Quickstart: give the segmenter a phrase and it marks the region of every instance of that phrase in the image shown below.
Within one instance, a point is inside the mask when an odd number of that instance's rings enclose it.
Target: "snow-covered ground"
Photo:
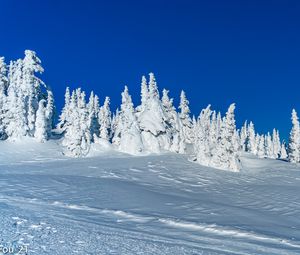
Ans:
[[[5,248],[14,246],[15,252],[21,247],[28,250],[27,254],[57,254],[61,255],[84,254],[210,254],[300,254],[300,167],[279,160],[258,159],[246,154],[242,158],[243,171],[235,173],[203,167],[187,160],[187,156],[170,154],[134,157],[112,151],[102,152],[93,147],[93,157],[73,159],[62,156],[61,149],[54,141],[40,144],[30,141],[16,143],[0,142],[0,245]]]

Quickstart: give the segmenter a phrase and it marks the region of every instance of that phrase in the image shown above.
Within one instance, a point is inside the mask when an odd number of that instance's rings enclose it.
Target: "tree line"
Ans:
[[[256,133],[253,122],[245,123],[240,129],[236,129],[235,116],[235,104],[231,104],[224,116],[212,109],[210,105],[203,109],[198,116],[191,116],[188,98],[183,90],[180,95],[180,103],[177,109],[174,105],[173,100],[169,95],[169,91],[164,89],[160,93],[154,73],[150,73],[148,79],[143,75],[141,82],[141,98],[140,105],[134,106],[127,85],[121,95],[122,103],[116,111],[112,112],[110,108],[110,98],[106,97],[101,106],[98,96],[91,92],[87,101],[87,94],[80,88],[71,91],[66,87],[64,107],[59,117],[59,121],[55,126],[54,119],[55,106],[52,90],[38,76],[44,71],[40,60],[34,51],[26,50],[24,58],[6,64],[4,57],[0,57],[0,139],[13,141],[26,137],[32,137],[40,142],[44,142],[54,137],[60,136],[61,143],[67,156],[82,157],[88,154],[93,143],[112,146],[116,149],[129,154],[138,155],[148,153],[159,153],[163,151],[170,151],[176,153],[188,153],[193,155],[193,160],[203,165],[223,169],[237,171],[241,168],[240,161],[240,156],[243,151],[251,153],[261,158],[268,158],[288,160],[294,163],[300,162],[300,127],[296,111],[292,110],[292,129],[290,135],[289,143],[281,142],[278,130],[274,129],[272,133],[262,134]]]

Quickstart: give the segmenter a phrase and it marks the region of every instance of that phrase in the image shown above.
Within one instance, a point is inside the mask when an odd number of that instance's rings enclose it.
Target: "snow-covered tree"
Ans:
[[[240,144],[243,151],[246,151],[247,150],[248,136],[247,121],[245,121],[245,122],[241,129],[240,134]]]
[[[112,139],[112,143],[118,146],[120,143],[120,138],[121,134],[120,133],[121,129],[119,127],[121,126],[120,119],[120,112],[118,108],[117,108],[115,113],[114,113],[112,117],[111,128],[111,135],[110,135]]]
[[[210,150],[212,150],[216,147],[218,140],[219,136],[218,129],[217,124],[218,126],[217,119],[216,111],[213,111],[211,115],[210,127],[209,130],[209,140]]]
[[[70,118],[71,108],[70,106],[71,100],[70,90],[69,87],[67,87],[65,93],[65,101],[64,106],[61,113],[59,117],[59,123],[57,124],[57,128],[60,129],[65,130],[65,126],[67,122],[68,124],[68,119]],[[74,106],[75,108],[75,105]]]
[[[290,133],[289,144],[288,152],[289,156],[289,161],[293,163],[298,163],[300,160],[300,132],[299,121],[296,110],[294,108],[292,111],[292,125],[293,125]]]
[[[131,97],[128,92],[127,86],[126,85],[122,95],[122,99],[121,110],[119,115],[119,119],[117,128],[118,130],[115,135],[118,135],[118,146],[121,151],[131,154],[138,154],[143,152],[144,148],[142,139],[140,131],[136,117]]]
[[[0,57],[0,140],[2,140],[6,139],[7,136],[5,132],[6,127],[5,120],[6,110],[5,108],[7,101],[6,93],[8,84],[7,72],[7,68],[4,57]]]
[[[24,136],[26,136],[28,129],[26,117],[25,104],[23,98],[17,96],[16,92],[13,90],[11,90],[8,95],[9,100],[7,106],[9,110],[6,115],[6,132],[7,136],[13,140],[15,140],[19,139]]]
[[[34,74],[39,73],[43,73],[44,71],[43,67],[41,65],[41,61],[37,56],[35,52],[30,50],[25,50],[25,56],[22,62],[22,81],[21,88],[23,96],[26,98],[30,96],[35,100],[38,100],[42,92],[41,91],[41,87],[46,85]],[[33,103],[38,103],[36,102],[32,102],[32,106],[36,108],[37,106]]]
[[[281,148],[281,144],[280,140],[279,131],[275,129],[273,129],[272,139],[273,143],[273,158],[277,159],[278,157],[279,159]]]
[[[265,145],[265,140],[264,135],[260,135],[260,137],[258,134],[259,139],[257,151],[257,156],[260,158],[264,158],[266,156]]]
[[[147,102],[148,102],[149,96],[149,91],[147,83],[147,80],[145,76],[142,76],[141,87],[141,106],[140,104],[137,108],[137,115],[141,112],[145,110]]]
[[[273,149],[274,148],[272,138],[269,132],[268,132],[265,138],[266,155],[269,158],[274,158],[274,154]]]
[[[221,132],[222,120],[221,114],[222,113],[218,112],[217,117],[217,137],[219,137]]]
[[[234,171],[239,171],[240,167],[238,151],[236,149],[235,142],[236,144],[235,138],[236,130],[234,110],[235,110],[235,104],[231,104],[228,109],[226,116],[223,120],[219,141],[215,152],[212,157],[212,161],[211,166],[213,166],[222,169]]]
[[[25,50],[25,56],[22,62],[22,82],[20,85],[21,90],[19,96],[23,98],[25,102],[26,108],[27,121],[28,129],[29,136],[33,136],[35,131],[35,124],[36,114],[39,104],[39,100],[43,98],[43,94],[41,90],[41,87],[46,85],[36,76],[36,73],[42,73],[45,71],[41,65],[41,60],[37,56],[35,52],[30,50]]]
[[[104,139],[108,141],[110,140],[111,124],[111,119],[110,102],[110,98],[108,97],[106,97],[104,103],[104,105],[100,107],[99,115],[100,131],[100,138]]]
[[[179,114],[183,127],[183,132],[184,136],[183,138],[185,143],[191,143],[193,139],[192,136],[192,121],[190,117],[189,101],[187,99],[184,91],[182,89],[180,96],[180,102],[179,109],[181,110]]]
[[[76,157],[80,157],[85,156],[89,152],[91,140],[90,126],[88,109],[86,105],[85,97],[85,93],[79,88],[77,90],[72,92],[72,94],[69,105],[70,109],[68,117],[66,118],[64,139],[62,143],[66,148],[65,154],[69,156]]]
[[[89,123],[91,130],[91,136],[93,140],[94,135],[99,136],[99,126],[100,128],[99,121],[99,116],[98,118],[99,112],[99,100],[98,96],[94,95],[94,94],[93,90],[90,94],[89,100],[87,106],[89,119]]]
[[[34,136],[33,135],[35,131],[35,128],[36,112],[37,109],[36,109],[35,105],[37,101],[33,96],[34,95],[29,95],[28,97],[27,114],[27,119],[28,131],[30,136]],[[26,103],[26,98],[25,101]]]
[[[288,157],[287,150],[286,149],[286,145],[284,141],[281,145],[280,155],[280,159],[286,160]]]
[[[256,137],[255,130],[253,122],[250,122],[248,126],[248,136],[247,147],[247,151],[254,154],[257,154],[257,150]]]
[[[168,150],[170,146],[170,137],[168,136],[167,129],[166,118],[161,101],[160,102],[159,94],[156,81],[153,73],[149,73],[149,96],[144,109],[138,116],[139,128],[140,126],[143,143],[145,147],[148,151],[155,152],[159,152],[162,150]]]
[[[173,99],[170,99],[168,95],[169,91],[165,89],[163,90],[162,103],[163,109],[166,117],[165,121],[167,125],[167,134],[171,141],[170,142],[170,146],[169,150],[179,153],[184,153],[185,149],[185,144],[183,136],[184,136],[183,125],[174,106],[173,105]]]
[[[212,112],[210,108],[210,104],[204,109],[202,110],[198,118],[195,129],[195,138],[194,149],[196,156],[198,164],[199,163],[206,166],[210,166],[211,160],[211,154],[212,154],[209,141],[210,141],[209,137],[210,129],[210,119]]]
[[[48,138],[48,120],[46,114],[46,106],[45,108],[46,101],[42,99],[42,100],[39,101],[39,105],[38,110],[36,114],[35,129],[34,137],[40,142],[45,142]]]
[[[47,136],[50,137],[51,135],[51,131],[54,126],[54,114],[55,108],[54,103],[54,99],[52,91],[49,88],[47,91],[47,102],[45,110],[45,115],[47,122],[46,131],[47,129]]]
[[[26,50],[24,59],[19,59],[16,61],[11,61],[8,73],[8,80],[5,93],[7,94],[4,111],[5,111],[5,116],[4,121],[7,131],[6,133],[8,137],[13,136],[15,140],[16,137],[29,136],[34,136],[35,132],[35,127],[36,115],[40,100],[47,98],[47,94],[48,88],[42,80],[36,76],[37,72],[41,74],[44,71],[41,65],[41,62],[34,51]],[[13,130],[17,123],[21,126]],[[19,105],[15,104],[19,101]]]

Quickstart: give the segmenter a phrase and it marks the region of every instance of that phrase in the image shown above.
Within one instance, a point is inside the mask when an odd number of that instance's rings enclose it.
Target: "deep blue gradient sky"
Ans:
[[[120,103],[120,94],[125,84],[128,85],[135,102],[139,103],[140,83],[141,76],[151,71],[155,73],[160,88],[166,87],[177,104],[181,88],[185,90],[190,101],[192,112],[197,116],[201,109],[211,102],[213,109],[224,111],[232,101],[237,104],[237,121],[239,126],[246,119],[253,120],[259,132],[265,132],[275,127],[280,129],[282,135],[287,138],[290,128],[290,111],[294,107],[300,111],[300,1],[193,1],[187,0],[183,1],[171,0],[134,1],[50,0],[37,1],[29,0],[2,0],[1,4],[0,27],[0,55],[4,55],[9,60],[22,57],[25,49],[34,49],[42,60],[45,71],[43,80],[52,87],[59,110],[62,105],[66,84],[72,88],[80,86],[89,93],[93,89],[100,97],[102,103],[105,95],[111,96],[113,109]]]

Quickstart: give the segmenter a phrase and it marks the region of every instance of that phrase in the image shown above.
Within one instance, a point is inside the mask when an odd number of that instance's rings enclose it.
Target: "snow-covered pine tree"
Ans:
[[[258,134],[259,140],[257,151],[257,156],[260,158],[264,158],[266,156],[265,145],[265,140],[264,135],[260,135],[260,137]]]
[[[47,102],[45,110],[45,115],[47,122],[46,130],[48,138],[49,136],[50,138],[52,129],[54,126],[54,111],[55,113],[54,99],[52,91],[49,88],[47,91]]]
[[[20,86],[17,85],[22,83],[22,60],[20,59],[15,62],[11,60],[8,73],[9,85],[7,89],[7,97],[5,109],[5,118],[4,118],[6,130],[6,134],[8,137],[12,137],[12,140],[16,140],[16,139],[26,135],[27,131],[27,120],[25,114],[25,102],[22,98],[17,95],[20,94]]]
[[[111,133],[112,143],[115,145],[119,146],[120,145],[120,141],[121,133],[120,135],[121,127],[120,116],[120,112],[118,108],[117,108],[115,113],[114,113],[112,117],[111,128]]]
[[[240,144],[243,151],[246,151],[247,149],[248,137],[247,122],[246,120],[245,122],[241,129],[240,134]]]
[[[275,158],[275,159],[279,158],[281,149],[281,144],[280,140],[279,131],[275,129],[273,129],[272,137],[273,145],[273,158]]]
[[[298,163],[300,160],[300,131],[299,122],[296,110],[294,108],[292,111],[292,128],[290,133],[289,142],[288,155],[289,153],[289,161],[293,163]]]
[[[90,94],[89,100],[87,106],[89,119],[89,123],[91,130],[90,129],[92,140],[94,136],[94,135],[99,136],[99,117],[98,119],[99,109],[96,107],[99,107],[98,97],[95,96],[93,90]],[[95,105],[96,103],[97,105],[97,106]]]
[[[234,152],[235,150],[238,154],[239,157],[240,154],[241,148],[240,144],[241,144],[239,133],[239,130],[235,129],[234,131],[233,142]]]
[[[110,98],[106,96],[103,106],[100,107],[99,115],[100,131],[100,138],[101,138],[108,141],[110,140],[111,126],[111,117],[110,102]]]
[[[210,166],[211,160],[211,156],[212,152],[210,146],[210,140],[209,136],[210,128],[210,119],[212,112],[210,108],[210,104],[204,109],[202,110],[199,116],[196,124],[195,133],[195,138],[194,149],[196,156],[197,162],[202,165],[209,166]]]
[[[61,113],[59,117],[59,123],[57,125],[57,129],[60,129],[64,131],[66,127],[66,122],[67,124],[70,117],[71,109],[70,105],[71,101],[71,98],[70,91],[69,87],[66,87],[65,96],[65,101],[64,106]],[[74,106],[75,108],[75,105]]]
[[[255,152],[256,150],[256,154],[254,155],[258,155],[258,148],[260,140],[260,136],[261,135],[257,134],[255,136],[255,145],[257,146]]]
[[[81,149],[82,155],[86,155],[89,151],[91,142],[91,124],[89,121],[89,113],[86,102],[86,95],[84,91],[81,91],[81,88],[77,88],[77,97],[78,99],[77,104],[79,115],[80,122],[81,138]]]
[[[116,127],[120,130],[116,133],[119,137],[119,149],[124,152],[135,155],[143,152],[144,148],[140,131],[136,117],[131,97],[128,92],[127,86],[126,85],[122,94],[122,98],[121,111],[120,111],[118,127]]]
[[[29,136],[34,136],[35,130],[35,126],[36,114],[40,100],[46,98],[46,94],[42,90],[42,86],[46,91],[48,88],[35,74],[44,72],[40,60],[34,51],[26,50],[24,59],[19,59],[16,61],[11,61],[8,74],[8,80],[6,110],[5,108],[6,113],[5,124],[9,131],[7,133],[8,136],[13,135],[15,140],[16,137]],[[19,126],[14,132],[12,128],[18,124],[23,128],[22,132]],[[17,100],[23,108],[21,110],[19,105],[15,106]],[[15,118],[22,116],[22,118],[17,120]],[[24,111],[24,114],[20,113]]]
[[[6,132],[7,136],[13,140],[17,140],[26,135],[28,130],[28,124],[27,126],[25,107],[25,103],[23,98],[17,96],[16,92],[14,90],[10,90],[8,96],[9,100],[7,106],[9,110],[6,113]]]
[[[159,94],[156,81],[153,73],[149,73],[149,95],[147,101],[145,105],[145,109],[138,115],[138,120],[144,146],[148,151],[157,153],[163,150],[168,150],[170,146],[170,138],[167,133],[167,129],[166,118],[161,101],[160,102]]]
[[[197,121],[195,116],[193,114],[192,121],[192,135],[193,139],[192,144],[196,143],[195,142],[196,135],[197,131]]]
[[[6,126],[5,122],[6,110],[5,108],[7,101],[6,93],[8,84],[7,72],[7,68],[4,57],[0,57],[0,140],[3,140],[7,138],[6,131],[5,132]]]
[[[218,112],[217,117],[217,137],[220,137],[222,123],[222,119],[221,114],[222,113]]]
[[[269,158],[274,158],[274,157],[273,146],[274,148],[272,138],[269,132],[268,132],[265,138],[266,150],[266,156]]]
[[[149,96],[149,91],[147,83],[147,80],[145,76],[142,76],[141,87],[141,103],[140,105],[136,107],[136,112],[137,116],[142,112],[145,110],[147,102],[148,102]]]
[[[181,120],[183,127],[183,132],[184,136],[183,138],[185,143],[191,143],[193,139],[192,136],[192,121],[190,117],[189,101],[187,100],[185,92],[182,89],[180,96],[180,103],[179,107],[180,111],[179,116]]]
[[[287,153],[285,141],[283,141],[283,143],[281,145],[280,155],[280,159],[285,160],[288,158],[288,154]]]
[[[36,139],[40,142],[45,142],[48,138],[48,120],[46,114],[46,106],[45,108],[46,101],[43,99],[39,101],[39,106],[36,115],[35,127],[35,131],[34,135]]]
[[[36,113],[37,109],[35,105],[36,105],[37,101],[38,102],[36,98],[33,97],[33,94],[30,94],[27,98],[27,105],[26,109],[27,113],[27,120],[28,130],[29,136],[33,136],[35,132],[35,127]],[[24,98],[25,102],[25,107],[26,105],[26,98]],[[22,96],[23,98],[23,95]]]
[[[45,71],[41,65],[41,60],[37,56],[35,52],[30,50],[25,50],[25,56],[22,62],[22,75],[21,92],[19,96],[24,98],[26,109],[27,120],[28,130],[28,136],[34,136],[35,130],[35,124],[36,114],[39,104],[39,100],[43,98],[44,96],[41,90],[41,85],[46,87],[44,83],[34,74],[38,73],[42,73]]]
[[[171,140],[170,142],[170,146],[169,150],[178,153],[184,153],[185,151],[185,144],[183,136],[184,136],[183,125],[174,106],[173,105],[173,99],[170,99],[168,95],[169,91],[165,89],[163,90],[162,101],[163,109],[165,113],[166,119],[168,138],[169,136]]]
[[[76,89],[78,90],[72,92],[71,100],[69,105],[70,109],[68,118],[66,118],[64,139],[62,143],[66,148],[65,154],[72,157],[79,157],[84,156],[88,154],[90,148],[91,138],[89,117],[88,110],[86,105],[85,96],[85,92],[82,92],[80,88]]]
[[[99,98],[96,94],[94,97],[94,104],[93,102],[94,107],[94,111],[96,119],[96,123],[94,123],[94,135],[99,136],[100,126],[99,121],[100,123],[99,116],[100,106],[99,99]]]
[[[248,126],[247,131],[248,129],[248,134],[247,151],[249,152],[256,155],[257,153],[257,149],[256,138],[254,125],[252,121],[251,121]]]
[[[217,118],[216,111],[213,111],[211,115],[211,118],[209,132],[209,144],[212,151],[215,147],[216,147],[219,135],[218,133],[217,122]]]
[[[238,152],[235,147],[235,135],[236,129],[234,112],[235,108],[235,104],[231,104],[229,107],[225,117],[224,117],[221,129],[221,131],[218,145],[215,152],[212,156],[211,166],[222,169],[234,171],[239,171],[240,167],[239,158]]]

